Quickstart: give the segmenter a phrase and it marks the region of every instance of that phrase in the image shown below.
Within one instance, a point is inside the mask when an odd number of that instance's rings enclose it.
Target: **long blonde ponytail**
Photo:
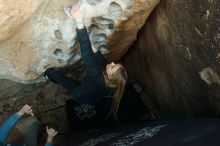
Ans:
[[[123,66],[121,66],[113,75],[111,80],[109,81],[111,85],[112,85],[116,88],[116,92],[115,94],[112,102],[111,113],[115,113],[116,114],[118,110],[120,103],[121,100],[123,95],[127,79],[127,74]]]

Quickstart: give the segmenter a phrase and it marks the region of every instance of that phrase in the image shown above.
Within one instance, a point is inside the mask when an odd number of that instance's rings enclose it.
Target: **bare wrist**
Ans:
[[[77,25],[76,23],[78,29],[80,29],[84,28],[84,24],[82,23],[78,23],[77,21]]]
[[[52,143],[53,141],[53,137],[48,137],[47,140],[48,142]]]
[[[19,111],[16,113],[20,116],[23,116],[25,114],[21,111]]]

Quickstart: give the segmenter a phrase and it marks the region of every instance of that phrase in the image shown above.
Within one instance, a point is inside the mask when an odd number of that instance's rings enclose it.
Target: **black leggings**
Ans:
[[[73,89],[79,85],[81,83],[77,81],[72,79],[73,78],[68,77],[64,74],[58,71],[53,68],[49,68],[51,69],[47,69],[45,73],[49,79],[51,81],[57,84],[59,84],[65,88],[70,93],[72,93]]]

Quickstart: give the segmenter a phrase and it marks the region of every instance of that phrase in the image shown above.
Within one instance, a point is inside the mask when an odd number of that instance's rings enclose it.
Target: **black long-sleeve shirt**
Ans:
[[[78,86],[74,89],[72,93],[75,100],[80,103],[91,103],[89,104],[97,103],[103,96],[107,95],[111,92],[111,88],[108,87],[105,83],[104,75],[103,75],[102,71],[102,67],[107,64],[103,57],[99,51],[97,53],[93,53],[89,37],[86,28],[82,28],[84,29],[77,29],[77,36],[80,44],[81,54],[82,60],[86,67],[86,75],[85,77]]]

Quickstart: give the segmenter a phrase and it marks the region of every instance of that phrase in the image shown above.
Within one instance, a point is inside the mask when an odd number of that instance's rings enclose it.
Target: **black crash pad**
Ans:
[[[78,132],[67,137],[61,142],[61,145],[66,146],[132,146],[193,146],[220,146],[220,120],[218,119],[199,118],[173,117],[163,118],[155,120],[150,121],[144,120],[125,124],[119,127],[109,127],[94,129]]]

